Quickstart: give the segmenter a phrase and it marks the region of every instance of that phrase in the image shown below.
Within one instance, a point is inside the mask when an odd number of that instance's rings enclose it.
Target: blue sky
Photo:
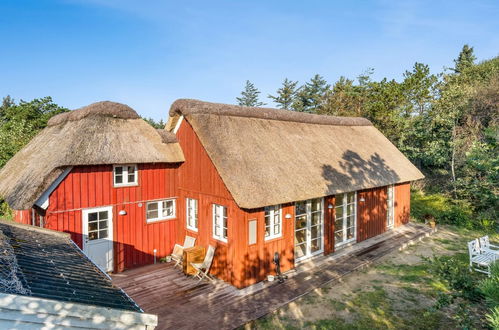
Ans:
[[[479,61],[499,55],[499,2],[495,1],[290,1],[258,1],[80,0],[1,0],[0,5],[0,96],[10,95],[16,99],[30,100],[37,97],[52,96],[55,102],[72,109],[100,100],[111,100],[129,104],[142,115],[165,120],[170,104],[177,98],[195,98],[213,102],[234,103],[248,78],[260,89],[266,103],[273,105],[265,96],[275,91],[286,77],[303,83],[317,72],[333,83],[342,75],[353,79],[370,67],[375,69],[375,78],[389,77],[397,79],[417,61],[429,64],[434,73],[453,65],[452,61],[465,43],[473,45]]]

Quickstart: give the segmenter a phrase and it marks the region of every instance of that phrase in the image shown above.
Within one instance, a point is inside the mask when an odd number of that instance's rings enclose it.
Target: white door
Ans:
[[[306,259],[323,252],[323,226],[324,222],[323,205],[323,201],[322,197],[317,199],[297,202],[295,204],[295,261],[300,261]]]
[[[112,211],[112,207],[102,207],[83,210],[83,217],[82,221],[83,227],[83,251],[91,261],[92,260],[102,271],[109,272],[113,271],[113,230],[112,226],[113,222]]]

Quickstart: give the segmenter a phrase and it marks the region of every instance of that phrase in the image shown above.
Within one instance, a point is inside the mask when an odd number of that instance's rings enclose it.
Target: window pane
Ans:
[[[100,221],[99,224],[99,229],[104,229],[108,227],[108,222],[107,220],[105,221]]]
[[[107,229],[99,231],[99,237],[100,239],[105,238],[109,237],[108,236],[107,231]]]
[[[119,166],[116,166],[114,170],[115,170],[115,174],[118,175],[122,175],[123,171],[123,167]]]
[[[132,173],[129,172],[128,177],[128,183],[134,183],[135,181],[135,175],[132,171]]]
[[[339,194],[341,195],[336,195],[335,198],[335,206],[342,206],[343,204],[343,194]]]
[[[300,244],[302,245],[295,246],[295,258],[299,258],[305,255],[306,253],[306,244]]]
[[[98,238],[98,233],[95,231],[93,232],[88,233],[88,239],[90,240],[94,240]]]
[[[88,229],[89,233],[91,231],[97,230],[98,228],[98,223],[96,222],[92,222],[88,224]]]
[[[295,232],[295,244],[298,244],[306,242],[306,231],[307,230],[303,229]]]
[[[227,208],[226,207],[222,207],[223,209],[223,216],[226,217],[227,217]]]
[[[116,175],[115,178],[115,182],[116,184],[120,184],[123,183],[123,179],[122,175]]]
[[[321,219],[322,217],[321,213],[317,212],[316,213],[312,213],[311,225],[313,226],[321,223]]]
[[[343,242],[343,231],[341,230],[336,232],[335,233],[335,244],[339,244],[339,243]]]
[[[227,228],[224,228],[223,231],[223,238],[227,238]]]
[[[297,217],[295,223],[295,229],[298,229],[305,228],[307,224],[307,217],[306,215],[302,215]]]
[[[336,218],[335,225],[334,223],[335,227],[335,230],[341,230],[343,227],[343,218]]]
[[[354,238],[355,234],[355,227],[351,227],[353,228],[348,228],[347,231],[347,239],[351,239]]]
[[[298,215],[306,214],[306,201],[302,201],[300,202],[296,202],[295,205],[295,214]]]
[[[156,202],[150,202],[152,203],[147,203],[147,219],[151,219],[158,218],[158,203]]]
[[[280,233],[280,228],[279,224],[275,224],[277,225],[274,225],[274,235],[279,235]]]
[[[353,203],[355,200],[355,192],[351,192],[347,194],[347,203]]]
[[[341,219],[343,216],[343,207],[338,207],[336,208],[335,209],[335,215],[336,219]]]
[[[347,218],[347,227],[353,227],[355,224],[355,217],[353,216],[351,216]]]
[[[322,242],[320,238],[316,239],[311,241],[311,253],[317,252],[317,251],[321,250],[321,242]]]
[[[312,205],[312,212],[316,211],[320,211],[322,208],[322,200],[320,199],[313,199],[311,203]]]
[[[88,216],[88,220],[89,222],[96,221],[97,219],[97,217],[98,213],[94,212],[96,213],[89,213]]]
[[[311,235],[312,239],[319,238],[321,235],[321,227],[320,225],[318,226],[311,227]]]
[[[107,219],[108,219],[108,215],[107,213],[109,212],[105,211],[102,211],[98,213],[98,216],[100,220]]]
[[[347,211],[348,215],[350,215],[354,214],[355,210],[355,205],[353,204],[351,204],[347,206]]]

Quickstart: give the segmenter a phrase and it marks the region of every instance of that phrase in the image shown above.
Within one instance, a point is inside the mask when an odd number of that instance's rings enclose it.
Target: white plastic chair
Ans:
[[[193,247],[195,244],[196,238],[188,236],[185,236],[184,245],[182,246],[178,244],[175,244],[174,247],[173,251],[171,255],[173,261],[174,259],[175,263],[174,267],[178,266],[182,267],[183,250],[187,248]]]
[[[496,255],[481,249],[479,244],[479,240],[475,238],[475,240],[468,242],[468,246],[470,262],[469,266],[470,270],[474,270],[478,272],[484,273],[490,276],[491,272],[490,271],[490,267],[492,263],[496,260]]]
[[[215,251],[215,247],[209,245],[208,250],[202,263],[191,263],[192,267],[196,269],[196,274],[193,275],[199,279],[199,282],[205,278],[213,282],[213,278],[209,275],[209,271],[214,257]]]
[[[499,246],[491,244],[490,243],[488,235],[484,236],[479,238],[481,251],[482,250],[486,252],[492,253],[496,255],[496,257],[499,257]]]

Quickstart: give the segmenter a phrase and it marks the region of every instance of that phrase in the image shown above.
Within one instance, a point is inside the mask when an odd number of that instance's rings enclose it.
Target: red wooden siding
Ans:
[[[46,212],[45,221],[45,227],[51,229],[70,233],[76,244],[82,248],[82,209],[103,206],[113,206],[113,234],[115,261],[115,272],[141,265],[153,263],[153,250],[157,249],[157,258],[170,254],[175,238],[176,219],[147,224],[145,217],[145,207],[147,201],[176,197],[175,172],[175,166],[167,164],[138,164],[138,186],[113,188],[112,165],[90,166],[76,166],[54,191],[50,197],[50,204]],[[122,209],[128,213],[122,216],[118,214]]]
[[[410,183],[406,182],[408,183],[403,183],[395,185],[395,221],[394,225],[397,226],[408,223],[410,219]]]
[[[382,187],[380,188],[376,188],[360,191],[357,194],[357,242],[359,242],[378,235],[386,231],[387,203],[387,194],[386,187]],[[362,197],[365,201],[361,201]]]
[[[176,242],[182,245],[186,234],[196,238],[196,245],[207,246],[211,245],[217,248],[210,273],[230,283],[234,283],[234,270],[233,265],[235,244],[239,244],[239,228],[244,222],[247,214],[237,206],[193,129],[187,120],[183,120],[177,133],[177,137],[185,157],[185,161],[179,168],[177,172],[178,188],[179,199],[177,208],[180,216],[176,236]],[[214,239],[212,232],[212,210],[213,204],[218,204],[228,208],[228,243]],[[198,231],[196,232],[186,229],[186,198],[198,199]]]
[[[335,216],[334,214],[335,196],[329,196],[325,197],[324,204],[324,254],[326,255],[334,252],[334,230],[335,232],[334,223]],[[332,208],[327,207],[332,204]]]

